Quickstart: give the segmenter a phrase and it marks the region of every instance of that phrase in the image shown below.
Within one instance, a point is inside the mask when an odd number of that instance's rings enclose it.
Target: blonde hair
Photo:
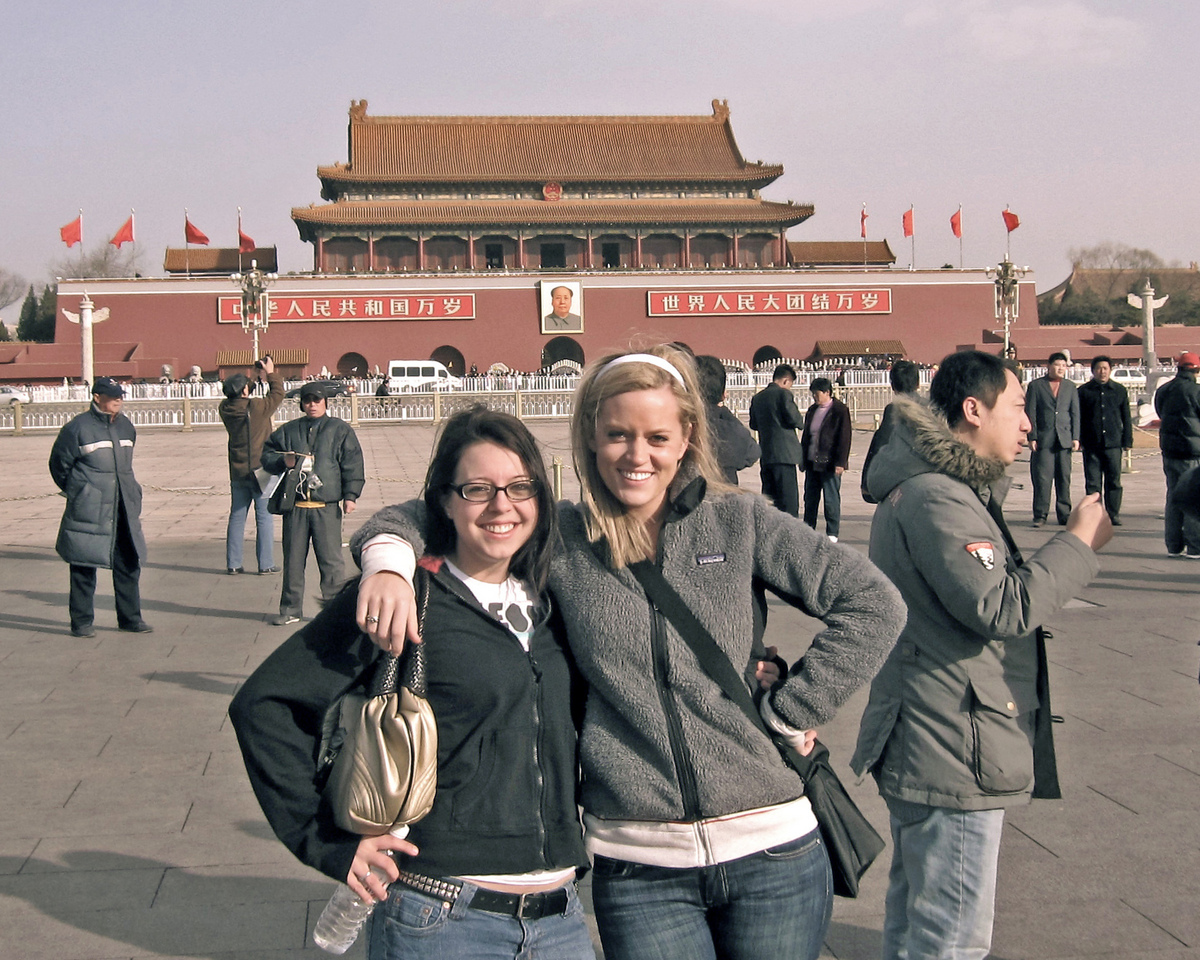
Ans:
[[[733,489],[726,484],[716,462],[704,400],[700,391],[694,360],[687,351],[669,344],[660,344],[638,352],[652,355],[668,362],[680,374],[680,379],[651,363],[629,362],[609,367],[612,361],[629,354],[609,354],[588,366],[576,391],[571,428],[571,439],[575,470],[580,482],[586,528],[591,542],[606,542],[612,564],[619,568],[643,559],[653,559],[653,539],[643,523],[628,514],[625,507],[606,485],[598,470],[595,454],[591,447],[601,406],[608,399],[628,392],[669,388],[679,404],[681,425],[688,434],[688,446],[680,463],[680,470],[690,464],[694,472],[706,479],[709,491],[723,492]]]

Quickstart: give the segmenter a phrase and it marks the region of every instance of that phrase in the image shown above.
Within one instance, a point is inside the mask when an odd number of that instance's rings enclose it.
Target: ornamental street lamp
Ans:
[[[1018,293],[1019,281],[1028,273],[1029,267],[1017,267],[1006,257],[996,268],[987,268],[987,276],[995,283],[995,318],[1003,320],[1004,356],[1008,356],[1010,345],[1010,325],[1019,316],[1019,302]]]
[[[253,350],[252,361],[259,360],[259,330],[265,331],[269,323],[269,306],[266,288],[278,278],[275,273],[266,273],[258,269],[256,260],[252,260],[250,270],[244,274],[235,272],[230,279],[241,287],[242,295],[241,321],[244,332],[252,334],[253,340]]]

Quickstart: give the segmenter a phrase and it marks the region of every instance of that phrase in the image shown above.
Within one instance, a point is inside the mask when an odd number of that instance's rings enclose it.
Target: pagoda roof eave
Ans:
[[[336,195],[338,185],[357,187],[376,184],[382,187],[431,185],[441,187],[451,184],[511,184],[517,187],[538,188],[548,182],[570,185],[587,184],[618,184],[647,183],[693,185],[702,183],[723,184],[760,188],[769,185],[783,175],[784,166],[776,164],[750,164],[739,170],[717,173],[710,172],[678,173],[609,170],[588,175],[559,169],[504,171],[492,173],[479,172],[468,175],[453,173],[442,175],[427,172],[417,175],[384,175],[377,172],[359,173],[342,164],[317,167],[317,174],[322,184],[322,196]]]
[[[301,230],[324,227],[420,229],[424,228],[467,228],[475,231],[494,228],[603,228],[611,226],[757,226],[775,231],[799,224],[813,215],[813,205],[773,202],[748,199],[715,200],[513,201],[347,201],[292,209],[292,218]]]

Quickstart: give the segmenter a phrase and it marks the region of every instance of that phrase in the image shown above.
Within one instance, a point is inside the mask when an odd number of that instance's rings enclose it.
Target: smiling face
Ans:
[[[513,503],[501,489],[489,502],[468,502],[455,491],[446,492],[440,503],[454,526],[456,535],[455,549],[448,558],[472,578],[497,583],[507,579],[511,560],[534,534],[538,518],[538,497]],[[517,480],[532,479],[530,472],[515,452],[492,442],[478,442],[464,448],[454,474],[454,487],[471,482],[488,483],[497,488],[504,487]]]
[[[1026,414],[1024,392],[1018,379],[1011,371],[1006,371],[1007,387],[997,398],[995,405],[990,410],[976,397],[968,397],[964,404],[964,421],[975,428],[967,440],[975,451],[982,456],[1001,460],[1006,464],[1013,463],[1026,441],[1026,435],[1031,429],[1031,424]]]
[[[558,318],[565,318],[570,313],[572,304],[573,294],[570,288],[563,286],[557,286],[551,292],[551,300],[553,312]]]
[[[1062,359],[1056,359],[1048,365],[1047,378],[1052,381],[1062,380],[1065,376],[1067,371],[1067,362]]]
[[[689,444],[690,429],[681,422],[680,406],[670,387],[664,386],[656,389],[631,391],[610,397],[601,404],[597,417],[595,433],[589,445],[595,456],[597,469],[606,487],[631,515],[645,523],[660,520],[665,507],[669,489]]]

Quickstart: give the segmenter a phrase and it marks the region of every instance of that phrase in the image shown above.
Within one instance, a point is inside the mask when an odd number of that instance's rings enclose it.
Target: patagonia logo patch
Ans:
[[[702,566],[711,564],[722,563],[726,561],[726,554],[722,553],[714,554],[698,555],[696,559],[697,564]]]
[[[992,543],[984,541],[967,543],[965,546],[966,551],[982,564],[986,570],[992,571],[995,566],[995,551]]]

